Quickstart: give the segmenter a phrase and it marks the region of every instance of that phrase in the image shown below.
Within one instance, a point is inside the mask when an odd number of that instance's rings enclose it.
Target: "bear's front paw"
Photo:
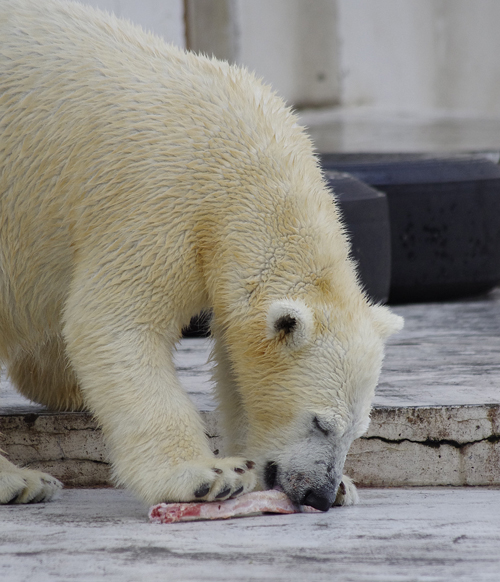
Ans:
[[[211,469],[213,474],[209,480],[205,481],[198,486],[194,492],[194,497],[198,500],[212,501],[233,498],[250,491],[255,487],[256,481],[256,475],[254,470],[255,464],[253,461],[235,458],[223,458],[214,463]]]
[[[242,458],[228,457],[219,459],[213,458],[197,459],[179,464],[163,483],[162,491],[144,495],[147,501],[151,503],[168,502],[217,501],[237,497],[254,489],[256,482],[256,473],[253,462]]]
[[[339,487],[335,501],[333,505],[336,506],[345,506],[357,504],[359,502],[359,498],[356,487],[352,479],[345,475],[343,475],[341,483]]]
[[[46,473],[40,471],[20,468],[13,466],[12,470],[0,471],[0,504],[13,503],[21,504],[28,503],[44,502],[51,500],[58,491],[62,488],[62,484],[58,480]]]

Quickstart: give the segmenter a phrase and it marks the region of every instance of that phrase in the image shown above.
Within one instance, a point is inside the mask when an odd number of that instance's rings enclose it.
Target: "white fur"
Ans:
[[[393,313],[385,306],[376,305],[372,307],[372,312],[375,322],[375,326],[382,338],[385,339],[398,332],[403,328],[404,322],[403,318]]]
[[[338,211],[324,181],[310,141],[292,113],[273,92],[245,70],[178,50],[127,22],[80,5],[56,0],[1,0],[0,5],[0,170],[2,177],[0,208],[0,357],[19,390],[33,400],[57,409],[91,409],[101,424],[112,460],[115,479],[148,502],[223,498],[263,486],[269,462],[280,462],[276,483],[298,502],[312,487],[333,502],[350,442],[365,430],[383,356],[384,338],[398,328],[401,321],[381,307],[372,307],[361,292]],[[201,309],[213,309],[217,390],[229,458],[213,457],[199,416],[176,376],[172,355],[182,327]],[[5,462],[0,465],[0,499],[41,500],[37,493],[24,495],[11,482],[32,475]],[[297,319],[297,327],[283,338],[272,334],[275,318],[289,314]]]
[[[15,503],[19,504],[46,501],[52,500],[63,485],[55,478],[43,472],[30,469],[17,467],[4,458],[0,456],[0,504],[11,503]]]

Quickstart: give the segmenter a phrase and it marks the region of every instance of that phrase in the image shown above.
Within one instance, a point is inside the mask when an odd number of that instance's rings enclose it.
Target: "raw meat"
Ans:
[[[265,512],[286,514],[306,512],[316,512],[320,511],[308,506],[298,506],[292,503],[284,493],[276,490],[248,493],[234,499],[218,502],[173,503],[169,504],[161,503],[150,508],[149,515],[150,521],[154,523],[173,523],[181,521],[224,519],[261,514]]]

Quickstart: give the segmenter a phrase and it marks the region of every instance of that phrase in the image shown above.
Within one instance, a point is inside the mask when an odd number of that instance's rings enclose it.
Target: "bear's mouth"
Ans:
[[[267,489],[271,489],[275,488],[277,479],[278,467],[277,463],[273,461],[269,461],[266,465],[264,471],[264,479]]]

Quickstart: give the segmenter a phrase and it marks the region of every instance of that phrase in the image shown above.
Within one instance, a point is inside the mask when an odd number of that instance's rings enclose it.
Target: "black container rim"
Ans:
[[[480,180],[500,180],[500,167],[482,155],[469,155],[461,154],[441,156],[425,154],[398,154],[345,153],[341,154],[319,154],[324,171],[333,171],[349,173],[356,178],[374,186],[381,186],[397,184],[408,184],[458,182]]]

